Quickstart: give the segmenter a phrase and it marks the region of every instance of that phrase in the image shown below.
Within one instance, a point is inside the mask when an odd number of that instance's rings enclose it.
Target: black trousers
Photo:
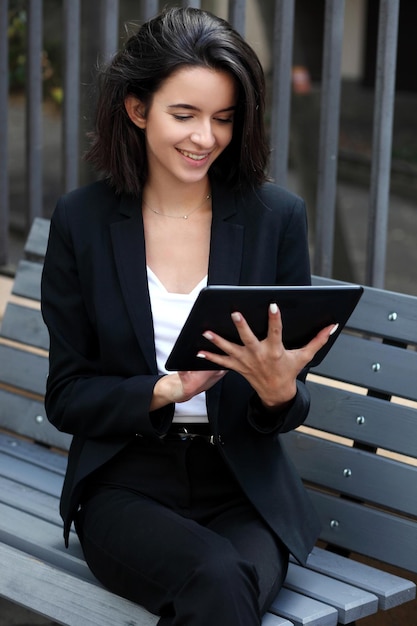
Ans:
[[[78,513],[76,525],[87,563],[94,574],[107,588],[143,606],[160,617],[159,626],[257,626],[282,585],[288,567],[288,552],[250,504],[227,468],[216,447],[199,438],[193,440],[156,442],[140,440],[103,470]]]

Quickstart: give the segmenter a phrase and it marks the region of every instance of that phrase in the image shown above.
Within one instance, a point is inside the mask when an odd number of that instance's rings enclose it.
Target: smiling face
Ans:
[[[126,109],[131,120],[139,127],[145,131],[149,174],[148,182],[156,181],[160,184],[172,182],[197,183],[205,178],[211,165],[232,140],[234,113],[237,101],[237,90],[234,80],[228,73],[203,67],[186,67],[178,70],[165,80],[153,97],[147,112],[141,102],[133,96],[129,96],[125,102]]]

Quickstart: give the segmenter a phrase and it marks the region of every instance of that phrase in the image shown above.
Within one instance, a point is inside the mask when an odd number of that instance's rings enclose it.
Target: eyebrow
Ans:
[[[179,108],[196,111],[200,112],[202,110],[197,107],[189,104],[183,103],[176,103],[178,104],[173,104],[168,106],[168,109],[174,109]],[[218,111],[216,111],[216,114],[234,111],[237,109],[236,105],[234,105]]]

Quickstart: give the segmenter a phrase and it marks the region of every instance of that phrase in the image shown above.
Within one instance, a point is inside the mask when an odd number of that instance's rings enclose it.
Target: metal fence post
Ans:
[[[228,19],[233,28],[237,31],[243,36],[245,35],[246,27],[246,0],[229,0],[229,14]]]
[[[101,57],[106,63],[110,59],[117,50],[118,46],[118,37],[119,31],[118,27],[119,23],[119,0],[104,0],[101,10],[102,11],[101,20]]]
[[[324,46],[321,91],[321,103],[318,180],[316,211],[316,230],[314,264],[314,273],[324,276],[331,276],[332,272],[336,195],[339,123],[340,107],[341,73],[341,66],[345,0],[326,0]]]
[[[79,179],[79,141],[80,89],[80,0],[64,0],[65,46],[64,96],[63,119],[63,168],[64,190],[68,191],[77,187]]]
[[[31,224],[35,217],[41,216],[43,212],[42,173],[42,156],[43,142],[42,131],[43,127],[42,120],[42,15],[43,4],[42,0],[32,0],[28,4],[28,39],[27,68],[28,72],[27,79],[26,120],[27,142],[26,154],[27,176],[27,202],[26,229]]]
[[[285,186],[287,181],[290,126],[291,80],[294,22],[294,0],[276,0],[275,5],[273,49],[272,103],[271,112],[271,144],[272,148],[271,159],[271,175],[276,183]]]
[[[1,0],[0,3],[0,265],[4,265],[8,262],[9,246],[8,236],[9,230],[9,194],[8,171],[8,88],[9,84],[8,77],[8,38],[7,34],[8,28],[8,0]]]
[[[399,0],[381,0],[379,17],[375,95],[373,136],[368,233],[368,243],[366,277],[367,284],[380,288],[384,288],[385,278],[386,254],[389,204],[391,157],[395,91],[396,57],[398,30],[399,8]]]

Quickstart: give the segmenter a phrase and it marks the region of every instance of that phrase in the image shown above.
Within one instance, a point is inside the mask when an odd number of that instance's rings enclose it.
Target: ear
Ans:
[[[131,121],[138,127],[145,130],[146,125],[145,106],[141,100],[132,95],[128,95],[125,99],[124,103],[126,111]]]

